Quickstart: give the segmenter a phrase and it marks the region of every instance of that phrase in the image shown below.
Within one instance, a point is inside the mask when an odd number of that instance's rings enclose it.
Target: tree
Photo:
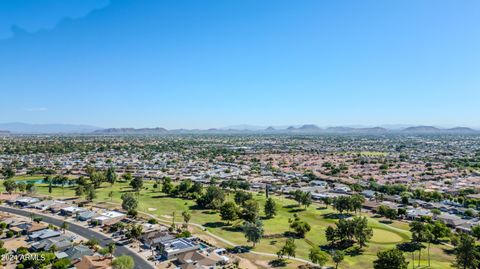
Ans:
[[[96,189],[91,185],[88,185],[86,192],[86,199],[91,202],[92,201],[97,197],[96,193]]]
[[[65,234],[66,230],[66,228],[67,230],[69,226],[67,222],[64,221],[61,226],[61,228],[64,234]]]
[[[423,223],[418,221],[414,221],[409,224],[411,233],[412,233],[412,241],[417,243],[421,245],[421,243],[426,241],[426,225]],[[421,248],[419,248],[418,262],[418,266],[420,266],[421,256]]]
[[[242,206],[243,206],[246,201],[253,199],[253,198],[252,194],[244,191],[236,191],[235,193],[234,200],[237,205]]]
[[[416,242],[403,242],[405,243],[397,244],[396,248],[403,252],[407,252],[411,253],[412,257],[412,266],[414,269],[415,265],[415,252],[421,248],[422,247],[421,244],[420,244]]]
[[[435,241],[439,242],[437,241],[441,238],[448,237],[451,235],[451,229],[444,224],[443,222],[437,220],[431,224],[431,231]]]
[[[129,230],[128,233],[129,238],[134,239],[132,240],[138,241],[141,236],[143,232],[143,226],[139,224],[140,225],[136,225],[135,224],[131,225]]]
[[[332,243],[330,244],[334,244],[337,239],[337,233],[335,228],[331,226],[328,226],[326,229],[325,234],[326,240],[330,242]]]
[[[288,258],[293,257],[295,257],[296,251],[296,246],[293,238],[288,238],[285,243],[285,245],[281,248],[277,254],[280,256],[286,255]]]
[[[143,178],[139,177],[136,177],[130,181],[130,185],[133,189],[135,192],[139,193],[143,186]]]
[[[204,194],[197,199],[197,204],[200,208],[213,209],[218,209],[223,205],[225,198],[225,194],[223,190],[218,187],[214,186],[209,186]]]
[[[53,264],[51,268],[54,269],[67,269],[71,267],[71,262],[70,260],[66,258],[63,258],[58,260],[54,263]]]
[[[28,182],[26,186],[26,189],[27,193],[35,193],[36,190],[35,185],[34,183],[30,182]]]
[[[256,220],[254,219],[257,219],[259,214],[259,206],[257,201],[252,199],[247,201],[246,201],[243,206],[242,214],[242,218],[246,221],[252,222]]]
[[[61,175],[57,175],[53,180],[55,183],[56,184],[60,184],[62,188],[62,195],[64,195],[64,188],[68,181],[68,178],[65,176]]]
[[[275,201],[271,198],[268,198],[266,201],[264,208],[265,214],[268,219],[273,218],[277,213],[277,209]]]
[[[364,196],[363,196],[359,194],[355,194],[350,197],[351,201],[351,206],[354,212],[356,213],[357,211],[361,212],[361,209],[365,200]]]
[[[435,208],[431,210],[431,212],[435,218],[436,217],[438,216],[442,213],[441,212],[439,209]]]
[[[132,257],[124,255],[123,255],[113,260],[112,265],[114,269],[133,269],[135,265]]]
[[[78,196],[83,196],[85,192],[85,190],[84,186],[80,185],[78,185],[75,189],[75,195]]]
[[[127,211],[136,210],[138,206],[138,201],[136,197],[130,192],[128,192],[121,195],[122,202],[122,208]]]
[[[95,188],[99,188],[101,184],[101,183],[105,181],[105,175],[106,174],[99,172],[94,171],[90,173],[90,180],[92,184],[93,184]]]
[[[479,264],[479,260],[477,258],[479,254],[475,246],[475,242],[474,238],[468,235],[469,234],[462,233],[459,238],[458,244],[454,250],[456,257],[455,261],[455,265],[458,268],[468,269],[472,269],[476,268]]]
[[[374,266],[374,269],[389,269],[393,268],[398,269],[407,269],[408,263],[405,259],[404,255],[403,255],[402,251],[401,251],[397,249],[389,249],[391,250],[380,251],[377,255],[378,259],[373,262]]]
[[[335,264],[335,268],[337,269],[340,262],[341,263],[344,259],[344,252],[339,250],[335,250],[331,252],[331,254],[332,258]]]
[[[17,183],[17,187],[19,191],[19,192],[23,193],[24,192],[26,188],[26,184],[22,182],[18,182],[20,183]]]
[[[298,237],[304,238],[306,233],[310,231],[311,229],[311,227],[309,223],[304,221],[297,217],[296,216],[292,223],[291,221],[290,228],[292,228],[296,233]]]
[[[312,247],[310,250],[309,255],[309,259],[314,263],[320,266],[321,266],[325,265],[328,260],[328,257],[326,253],[319,248],[317,247]]]
[[[225,202],[220,209],[220,213],[222,221],[223,220],[228,222],[226,223],[230,223],[230,221],[234,221],[234,220],[238,219],[238,210],[236,204],[233,202]]]
[[[346,243],[350,241],[354,240],[358,243],[360,247],[364,247],[373,235],[372,228],[368,227],[368,223],[367,218],[363,217],[354,217],[351,219],[343,219],[339,220],[336,224],[336,229],[330,226],[326,228],[325,235],[327,240],[333,244],[338,240],[342,243]]]
[[[127,182],[130,182],[131,181],[133,177],[132,177],[131,173],[126,173],[122,175],[122,179]]]
[[[4,185],[6,191],[10,194],[16,190],[17,189],[17,185],[15,181],[12,179],[8,179],[3,182],[3,186]]]
[[[116,244],[114,242],[110,242],[112,243],[107,244],[107,251],[110,257],[111,260],[113,257],[113,255],[116,249]]]
[[[2,170],[2,174],[4,177],[4,178],[8,180],[9,179],[13,178],[15,175],[15,170],[10,166],[8,166],[3,169]]]
[[[295,201],[297,201],[299,207],[300,206],[302,205],[305,206],[305,210],[308,206],[310,206],[312,202],[311,193],[309,192],[304,192],[300,190],[296,190],[292,193],[291,193]]]
[[[254,222],[245,222],[242,228],[244,234],[247,239],[248,242],[252,242],[253,243],[253,247],[255,247],[256,243],[258,243],[262,237],[264,233],[263,224],[261,220],[257,220]]]
[[[480,240],[480,225],[475,225],[477,226],[473,226],[471,229],[473,236],[478,240]]]
[[[174,188],[174,186],[170,177],[166,177],[163,179],[162,188],[162,192],[168,195],[170,195],[172,192]]]
[[[106,172],[105,175],[106,181],[110,183],[113,186],[117,179],[117,176],[114,168],[113,167],[109,167]]]
[[[177,189],[178,195],[185,197],[189,195],[190,190],[192,186],[192,181],[190,180],[182,180],[178,186]]]
[[[187,211],[183,211],[182,214],[182,216],[184,220],[184,226],[186,230],[188,228],[188,224],[191,218],[191,214]]]

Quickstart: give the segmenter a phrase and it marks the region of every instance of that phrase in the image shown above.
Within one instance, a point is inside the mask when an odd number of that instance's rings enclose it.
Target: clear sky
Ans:
[[[139,1],[75,0],[65,1],[5,0],[0,2],[0,122],[57,123],[89,124],[104,127],[125,127],[208,128],[242,124],[265,125],[283,125],[311,123],[321,126],[345,125],[415,124],[480,126],[480,1],[407,0],[397,1],[240,0],[224,1],[147,0]]]

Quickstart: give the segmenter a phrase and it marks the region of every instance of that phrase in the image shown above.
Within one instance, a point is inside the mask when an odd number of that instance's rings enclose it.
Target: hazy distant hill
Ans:
[[[6,130],[0,130],[0,135],[11,134],[11,132]]]
[[[312,131],[314,132],[323,130],[321,128],[315,125],[311,124],[306,124],[301,126],[296,130],[303,131]]]
[[[169,132],[164,128],[156,127],[158,128],[137,128],[139,129],[133,128],[111,128],[96,130],[92,133],[97,134],[109,134],[113,135],[132,134],[163,134]]]
[[[271,127],[267,127],[265,130],[265,131],[270,132],[276,131],[276,129],[270,126]]]
[[[409,127],[402,130],[403,132],[414,133],[436,133],[441,131],[441,129],[431,126],[412,126],[414,127]]]
[[[435,134],[449,134],[447,133],[456,134],[465,134],[480,133],[479,131],[466,127],[458,127],[446,129],[439,128],[431,126],[412,126],[414,127],[409,127],[402,130],[402,132],[416,134],[422,133]]]
[[[42,134],[65,133],[89,133],[100,128],[98,127],[87,125],[61,124],[32,124],[16,122],[10,123],[0,123],[0,130],[3,130],[18,134]]]
[[[445,130],[451,133],[473,133],[480,132],[471,128],[465,127],[456,127],[454,128],[447,129]]]

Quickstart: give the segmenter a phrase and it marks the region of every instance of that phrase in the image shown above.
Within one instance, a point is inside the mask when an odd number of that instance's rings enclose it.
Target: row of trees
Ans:
[[[329,241],[331,245],[337,248],[345,248],[350,246],[354,243],[358,244],[360,248],[364,247],[369,241],[373,235],[373,231],[372,228],[368,227],[368,222],[366,217],[354,217],[351,219],[341,219],[336,223],[336,227],[330,226],[326,228],[325,234],[327,241]]]

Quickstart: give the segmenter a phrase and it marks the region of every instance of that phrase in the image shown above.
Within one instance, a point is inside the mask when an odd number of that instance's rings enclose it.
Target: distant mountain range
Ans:
[[[276,128],[271,126],[261,129],[257,127],[254,129],[247,129],[243,124],[238,130],[233,127],[218,129],[214,128],[210,129],[179,129],[167,130],[163,128],[142,128],[138,129],[128,128],[115,128],[96,130],[93,134],[102,134],[106,135],[119,134],[173,134],[192,133],[190,134],[201,133],[231,134],[235,133],[278,134],[363,134],[473,134],[477,133],[480,134],[480,131],[466,127],[446,128],[439,128],[431,126],[415,126],[398,129],[389,129],[381,127],[363,127],[359,128],[338,126],[339,127],[334,127],[322,128],[312,124],[307,124],[296,127],[292,126],[284,128]]]
[[[418,126],[398,127],[392,124],[390,128],[382,127],[357,127],[339,126],[323,128],[313,124],[309,124],[293,126],[274,126],[264,127],[248,125],[240,125],[223,128],[199,129],[173,129],[169,130],[160,127],[154,128],[109,128],[103,129],[98,127],[86,125],[58,124],[37,124],[15,123],[0,124],[0,135],[17,134],[68,134],[113,135],[152,135],[175,134],[234,134],[238,133],[267,134],[370,134],[374,135],[389,134],[480,134],[480,130],[476,130],[468,127],[442,128],[431,126]]]

